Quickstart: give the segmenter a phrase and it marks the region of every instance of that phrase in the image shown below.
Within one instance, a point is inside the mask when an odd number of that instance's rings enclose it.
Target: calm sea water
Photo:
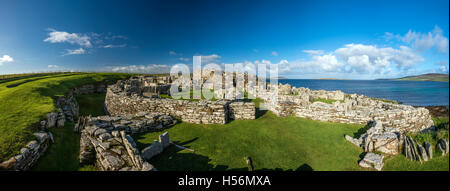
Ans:
[[[404,104],[418,106],[441,105],[449,105],[449,82],[405,81],[377,80],[318,80],[296,79],[279,79],[278,82],[283,84],[288,83],[296,87],[306,87],[313,90],[319,90],[321,89],[329,91],[340,90],[346,93],[352,94],[353,93],[362,94],[371,97],[395,100]]]

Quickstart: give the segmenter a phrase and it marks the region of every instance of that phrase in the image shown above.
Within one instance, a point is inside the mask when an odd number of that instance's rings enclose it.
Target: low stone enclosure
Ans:
[[[307,88],[298,88],[285,84],[274,85],[268,84],[267,89],[278,88],[277,96],[273,96],[273,92],[267,91],[258,95],[264,102],[266,108],[281,117],[288,116],[296,116],[315,120],[341,123],[367,125],[371,127],[365,134],[357,139],[346,135],[346,139],[361,147],[367,152],[379,151],[386,154],[394,155],[400,153],[402,149],[412,144],[405,140],[405,134],[415,132],[422,132],[434,130],[434,124],[427,109],[414,107],[355,94],[345,94],[340,91],[311,90]],[[200,101],[177,100],[164,98],[157,96],[145,96],[147,90],[153,90],[150,95],[158,95],[162,93],[167,93],[169,84],[166,80],[159,84],[151,83],[144,77],[139,77],[119,82],[108,87],[105,103],[105,107],[111,115],[128,114],[136,114],[140,112],[157,112],[179,118],[183,121],[191,123],[203,123],[207,124],[214,123],[224,124],[231,119],[255,119],[255,104],[236,100]],[[409,156],[408,152],[403,151],[408,158],[418,158]],[[444,151],[446,141],[442,139]],[[321,100],[326,100],[333,103],[326,103]],[[374,158],[370,154],[368,158]]]
[[[105,102],[105,108],[110,115],[131,114],[136,114],[140,112],[155,112],[164,114],[179,118],[184,122],[209,124],[224,124],[231,120],[255,119],[255,105],[251,102],[244,102],[236,100],[228,101],[230,100],[206,101],[202,100],[198,101],[179,100],[164,98],[149,98],[144,95],[146,90],[156,90],[159,94],[163,90],[167,90],[164,88],[149,88],[151,83],[146,82],[147,78],[141,77],[124,81],[120,81],[113,85],[108,86]],[[154,85],[158,87],[168,87],[167,83],[160,85]]]

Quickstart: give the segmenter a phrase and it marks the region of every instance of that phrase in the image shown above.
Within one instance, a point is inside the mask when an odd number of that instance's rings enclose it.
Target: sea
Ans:
[[[350,94],[356,93],[357,94],[362,94],[370,97],[386,99],[398,101],[399,103],[416,106],[449,106],[449,82],[419,81],[409,81],[387,80],[330,80],[298,79],[278,79],[278,82],[283,84],[288,83],[293,86],[298,87],[305,87],[314,90],[325,90],[329,91],[340,90],[345,93]]]

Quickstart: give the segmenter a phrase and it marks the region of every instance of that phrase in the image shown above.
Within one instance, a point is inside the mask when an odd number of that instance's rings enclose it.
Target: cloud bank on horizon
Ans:
[[[279,76],[294,78],[339,78],[368,79],[396,77],[426,73],[449,73],[448,5],[448,1],[416,1],[408,3],[384,1],[370,1],[353,3],[339,11],[333,9],[343,3],[334,1],[320,2],[306,0],[297,2],[288,1],[261,3],[239,2],[244,7],[253,7],[246,12],[229,2],[218,1],[213,3],[205,1],[190,3],[179,1],[168,3],[148,3],[144,5],[130,4],[126,7],[119,3],[107,1],[109,5],[94,9],[102,13],[88,11],[85,16],[78,17],[77,10],[63,2],[53,2],[53,8],[43,12],[38,12],[31,8],[35,6],[48,9],[41,5],[28,4],[18,1],[13,1],[3,4],[10,9],[0,8],[0,16],[6,16],[0,23],[5,27],[13,20],[17,21],[16,28],[0,31],[0,70],[0,74],[57,70],[125,72],[140,73],[167,73],[175,64],[185,64],[192,65],[192,56],[202,55],[203,64],[214,63],[224,66],[224,64],[241,64],[246,65],[262,63],[278,64]],[[80,5],[91,5],[89,1],[79,1]],[[362,11],[358,7],[379,7]],[[272,9],[272,15],[260,10]],[[152,14],[148,14],[148,7],[155,9]],[[119,10],[126,14],[111,14]],[[28,12],[24,17],[17,12]],[[156,11],[168,7],[172,8],[164,11]],[[39,13],[42,17],[29,17]],[[101,1],[92,4],[103,5]],[[285,14],[293,11],[293,15]],[[204,18],[212,19],[207,22]],[[307,5],[311,7],[303,9]]]

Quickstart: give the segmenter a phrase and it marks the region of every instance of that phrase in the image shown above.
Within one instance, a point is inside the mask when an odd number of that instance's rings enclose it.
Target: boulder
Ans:
[[[55,126],[56,124],[56,122],[58,114],[55,112],[51,112],[53,113],[48,113],[47,116],[47,123],[46,121],[47,128],[50,128]]]
[[[449,150],[449,144],[446,140],[442,138],[442,139],[439,140],[436,146],[441,152],[443,157],[444,156],[447,154],[448,154]]]
[[[44,143],[49,137],[49,135],[45,132],[40,132],[38,133],[34,133],[34,135],[39,142],[40,143]]]
[[[373,142],[374,146],[373,146],[375,151],[379,151],[383,153],[394,155],[398,154],[399,140],[397,137],[398,136],[394,133],[388,132],[386,133],[380,134],[376,134],[371,137],[371,141]]]
[[[426,150],[422,145],[418,145],[418,147],[419,153],[421,157],[425,162],[428,161],[428,156]]]
[[[40,123],[41,127],[41,130],[45,130],[46,126],[46,121],[44,120],[43,119]]]
[[[154,167],[154,166],[147,162],[143,162],[142,168],[141,171],[154,171],[157,169],[155,168]]]
[[[384,163],[383,162],[384,156],[369,152],[368,154],[367,152],[363,159],[359,162],[359,166],[360,166],[364,168],[374,168],[379,171],[381,171],[383,167]]]
[[[426,150],[428,159],[432,159],[433,157],[433,151],[431,146],[426,140],[423,145],[423,146],[425,149]]]
[[[103,160],[101,160],[102,166],[104,169],[105,170],[117,171],[117,170],[121,169],[121,168],[125,163],[125,161],[123,160],[118,156],[109,152],[105,152],[103,156],[104,156]]]
[[[59,118],[57,121],[57,127],[62,128],[60,127],[64,127],[65,123],[65,118]]]

